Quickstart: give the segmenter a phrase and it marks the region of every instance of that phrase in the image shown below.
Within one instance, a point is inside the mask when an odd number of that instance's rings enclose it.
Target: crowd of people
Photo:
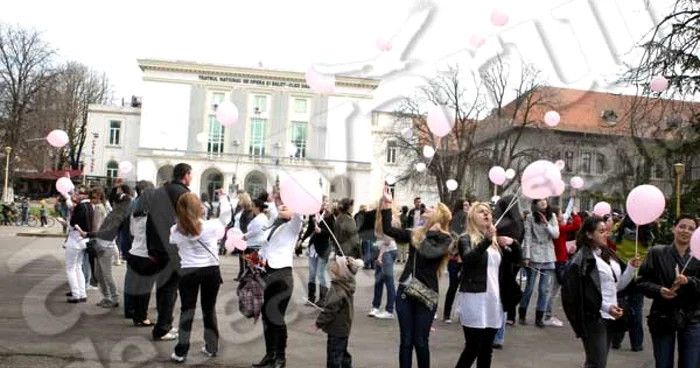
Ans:
[[[399,327],[399,367],[412,367],[414,352],[418,367],[430,367],[429,333],[438,316],[439,278],[446,273],[449,277],[442,310],[442,323],[450,324],[454,314],[463,329],[465,344],[456,367],[490,367],[494,348],[504,348],[506,326],[527,325],[529,305],[537,285],[534,324],[539,328],[562,327],[564,322],[553,314],[559,295],[569,324],[582,343],[585,367],[605,367],[610,348],[619,349],[627,331],[633,352],[644,350],[643,305],[645,296],[653,300],[648,322],[657,368],[673,367],[677,341],[679,368],[697,368],[700,361],[700,263],[689,255],[689,240],[698,225],[697,218],[683,214],[673,226],[673,245],[655,245],[650,225],[638,227],[627,218],[602,217],[574,210],[572,199],[564,210],[543,199],[534,200],[528,212],[521,213],[516,196],[505,196],[494,203],[461,200],[451,209],[441,203],[426,207],[417,196],[410,211],[405,205],[399,211],[386,190],[374,206],[361,205],[356,213],[352,198],[330,204],[325,197],[318,214],[305,218],[286,207],[278,195],[263,193],[254,198],[241,190],[232,198],[217,190],[219,208],[216,212],[207,195],[198,196],[188,191],[193,169],[183,162],[174,167],[173,180],[158,187],[147,181],[138,182],[134,193],[129,186],[119,183],[106,198],[104,192],[80,187],[66,197],[66,270],[70,289],[68,303],[86,303],[86,287],[94,279],[104,298],[97,304],[105,308],[118,308],[120,300],[112,272],[112,264],[124,257],[128,265],[123,289],[125,314],[137,326],[151,326],[154,341],[178,340],[170,359],[184,363],[189,353],[191,332],[198,296],[204,324],[204,342],[200,353],[215,358],[220,347],[215,305],[221,282],[220,257],[228,251],[220,245],[232,227],[239,231],[247,246],[240,256],[239,281],[248,267],[260,270],[264,281],[261,310],[266,354],[254,367],[285,367],[288,337],[285,316],[293,291],[293,256],[300,254],[301,244],[308,240],[308,304],[322,310],[314,326],[327,333],[326,363],[328,367],[352,367],[352,357],[348,349],[354,313],[355,276],[360,268],[375,270],[374,296],[367,316],[380,319],[397,319]],[[148,307],[154,286],[157,318],[153,323],[148,316]],[[174,307],[179,294],[181,308],[178,328],[174,327]],[[394,264],[404,263],[403,272],[395,279]]]

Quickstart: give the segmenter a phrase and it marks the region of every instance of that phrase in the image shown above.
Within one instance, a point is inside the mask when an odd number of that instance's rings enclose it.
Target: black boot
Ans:
[[[519,319],[519,324],[522,325],[527,325],[526,316],[526,309],[522,308],[520,308],[518,309]]]
[[[285,368],[286,366],[286,359],[284,355],[280,355],[276,357],[276,358],[273,365],[269,366],[272,368]]]
[[[319,295],[319,299],[317,304],[320,304],[324,301],[329,289],[327,287],[321,286],[320,289]]]
[[[259,363],[255,364],[252,365],[253,368],[261,368],[274,367],[274,365],[277,359],[276,355],[268,353],[262,359]]]
[[[316,296],[316,284],[314,283],[308,283],[308,302],[312,303],[316,303],[315,294]]]
[[[536,326],[540,328],[544,328],[545,326],[543,321],[544,313],[545,312],[538,311],[536,311]]]

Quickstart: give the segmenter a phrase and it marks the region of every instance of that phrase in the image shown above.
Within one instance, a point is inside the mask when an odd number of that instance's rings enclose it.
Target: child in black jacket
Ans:
[[[326,367],[331,368],[352,368],[352,358],[347,349],[354,311],[355,275],[359,269],[364,265],[363,261],[344,257],[336,257],[335,261],[330,264],[329,271],[332,281],[330,289],[325,299],[320,302],[323,310],[316,321],[315,327],[324,331],[328,334],[327,347],[327,360]]]

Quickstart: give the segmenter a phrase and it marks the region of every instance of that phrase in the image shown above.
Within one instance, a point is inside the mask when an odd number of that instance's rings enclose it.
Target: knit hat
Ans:
[[[362,260],[358,260],[351,257],[345,257],[339,256],[335,258],[335,261],[338,265],[338,272],[340,277],[347,279],[351,279],[357,274],[358,270],[364,266],[364,262]]]

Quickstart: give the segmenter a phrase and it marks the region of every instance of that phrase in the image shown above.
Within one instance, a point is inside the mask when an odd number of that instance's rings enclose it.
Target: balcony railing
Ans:
[[[180,159],[184,161],[193,160],[199,160],[238,164],[254,164],[264,166],[295,166],[311,168],[331,168],[339,164],[346,165],[347,169],[366,170],[371,170],[371,162],[349,161],[325,159],[311,158],[286,157],[270,155],[255,155],[240,153],[225,153],[198,151],[174,150],[150,148],[139,148],[138,157],[152,157]]]

